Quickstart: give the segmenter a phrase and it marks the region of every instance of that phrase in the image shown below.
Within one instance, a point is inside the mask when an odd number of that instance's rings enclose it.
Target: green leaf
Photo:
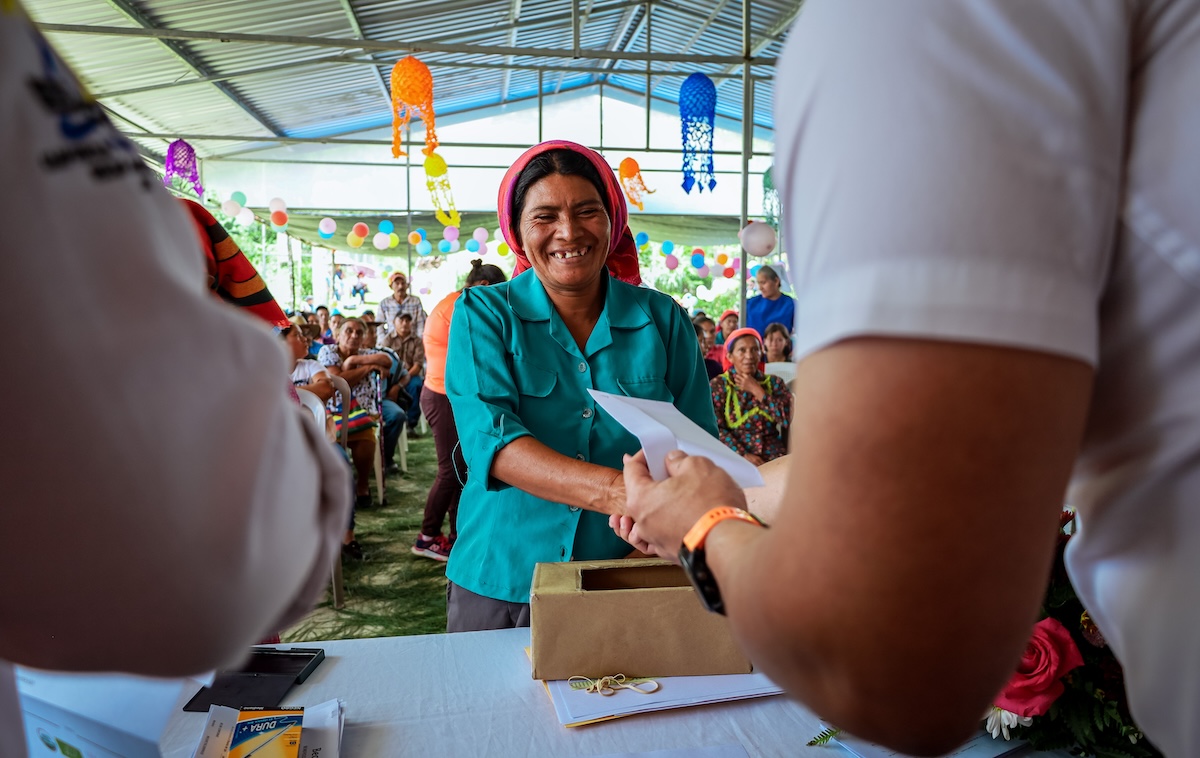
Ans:
[[[843,732],[841,729],[836,727],[830,727],[825,729],[815,737],[807,743],[807,746],[818,746],[827,744]]]
[[[1091,723],[1090,714],[1084,713],[1077,710],[1072,710],[1064,713],[1065,720],[1069,730],[1074,736],[1078,742],[1085,745],[1093,742],[1095,738]]]

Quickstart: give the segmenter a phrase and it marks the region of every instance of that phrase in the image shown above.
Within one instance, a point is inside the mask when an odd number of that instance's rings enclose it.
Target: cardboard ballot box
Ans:
[[[622,673],[628,677],[739,674],[751,672],[752,665],[736,646],[726,618],[703,609],[686,575],[677,565],[658,559],[625,559],[538,564],[535,569],[531,594],[531,629],[533,678],[548,680],[565,679],[576,675],[594,678]]]

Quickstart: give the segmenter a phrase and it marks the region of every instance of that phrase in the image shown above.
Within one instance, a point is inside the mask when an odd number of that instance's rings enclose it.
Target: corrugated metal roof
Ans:
[[[385,91],[391,66],[405,51],[286,44],[205,39],[168,40],[48,31],[50,39],[127,132],[148,149],[161,154],[172,135],[246,136],[247,141],[191,139],[201,157],[228,155],[271,144],[253,140],[278,134],[296,138],[328,137],[390,124],[391,112]],[[580,47],[584,50],[609,50],[640,53],[646,50],[646,5],[624,0],[349,0],[349,12],[341,0],[68,0],[25,0],[29,12],[37,23],[198,32],[355,40],[359,30],[367,40],[406,44],[475,45],[566,51],[573,49],[572,2],[578,2],[581,20]],[[646,91],[645,62],[535,55],[511,56],[478,51],[437,50],[417,53],[435,74],[435,111],[449,114],[537,95],[538,72],[521,68],[504,70],[501,66],[552,67],[543,76],[544,92],[565,91],[601,82],[639,94]],[[653,53],[740,57],[743,48],[741,0],[652,0],[650,35]],[[751,10],[751,37],[755,55],[775,57],[802,0],[754,0]],[[676,101],[682,80],[694,70],[712,74],[740,73],[741,64],[655,62],[650,92],[658,100]],[[743,105],[741,79],[718,77],[718,114],[740,120]],[[768,128],[772,125],[770,80],[755,82],[754,122]],[[773,68],[760,65],[753,72],[756,77],[771,77]]]

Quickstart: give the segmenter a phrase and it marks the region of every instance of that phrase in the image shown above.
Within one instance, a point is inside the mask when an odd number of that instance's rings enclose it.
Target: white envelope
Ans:
[[[672,403],[624,396],[590,389],[588,391],[600,406],[641,442],[652,478],[659,481],[666,479],[665,456],[673,450],[681,450],[689,455],[705,457],[730,475],[741,488],[764,486],[764,481],[756,466],[731,450],[684,415]]]

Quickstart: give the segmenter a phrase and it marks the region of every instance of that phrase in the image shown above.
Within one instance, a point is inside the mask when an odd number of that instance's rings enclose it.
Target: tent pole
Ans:
[[[412,149],[411,130],[411,122],[406,128],[406,134],[405,139],[407,143],[406,148],[406,218],[407,230],[411,234],[412,228],[411,177],[411,153]],[[408,240],[407,249],[407,276],[410,282],[412,277],[413,244]]]
[[[645,145],[648,151],[651,146],[651,115],[652,111],[651,74],[651,67],[649,59],[647,59],[646,72],[645,115]],[[648,1],[645,6],[645,22],[646,54],[651,53],[652,37],[652,4]]]
[[[751,9],[751,0],[743,0],[742,16],[743,28],[743,105],[742,124],[743,128],[742,167],[741,228],[745,227],[748,222],[749,196],[749,163],[753,150],[753,82],[751,78],[751,57],[752,53],[750,37],[751,31],[750,19]],[[739,273],[739,303],[740,325],[744,327],[747,323],[746,307],[748,279],[747,253],[743,247],[741,256],[742,264]]]
[[[604,82],[601,78],[599,82],[599,150],[602,154],[604,143]]]
[[[293,246],[289,243],[289,257],[290,279],[290,291],[291,310],[295,312],[296,294],[296,276],[295,267],[296,263],[294,253]],[[295,242],[299,243],[299,239]]]

